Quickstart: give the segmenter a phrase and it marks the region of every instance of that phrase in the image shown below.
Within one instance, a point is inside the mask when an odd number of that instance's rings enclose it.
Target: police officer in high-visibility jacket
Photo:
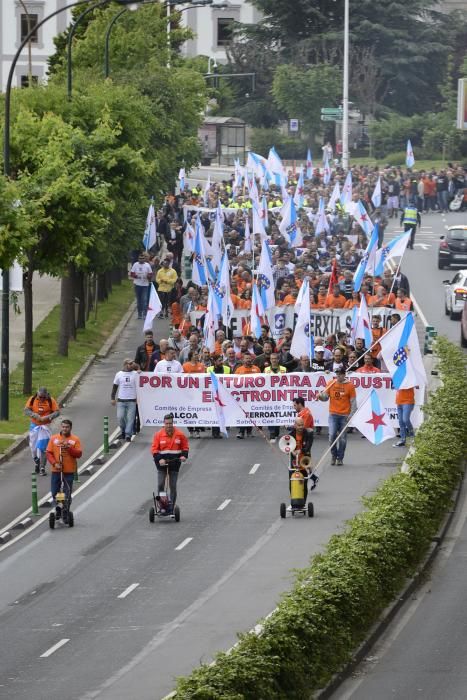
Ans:
[[[410,249],[414,249],[414,242],[417,224],[421,226],[421,217],[419,212],[415,204],[409,203],[404,209],[401,216],[400,221],[400,225],[404,224],[404,232],[411,231],[410,240],[408,246]]]

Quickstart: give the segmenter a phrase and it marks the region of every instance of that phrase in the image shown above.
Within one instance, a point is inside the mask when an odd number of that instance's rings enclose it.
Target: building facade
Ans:
[[[12,61],[22,41],[28,35],[28,16],[31,28],[48,15],[69,4],[69,0],[0,0],[0,88],[2,92],[5,90]],[[46,78],[48,57],[53,54],[55,50],[53,39],[56,35],[64,31],[70,20],[70,12],[66,10],[61,12],[55,17],[49,20],[33,34],[31,42],[31,72],[33,81],[40,81]],[[29,67],[29,57],[28,44],[22,51],[14,71],[12,82],[12,87],[20,87],[28,84]]]
[[[183,24],[194,32],[195,38],[185,43],[181,53],[189,57],[204,55],[212,58],[221,63],[226,62],[226,45],[230,42],[232,22],[241,22],[247,24],[257,23],[261,17],[261,13],[245,0],[227,0],[227,7],[219,10],[214,6],[210,6],[188,10],[181,15]]]

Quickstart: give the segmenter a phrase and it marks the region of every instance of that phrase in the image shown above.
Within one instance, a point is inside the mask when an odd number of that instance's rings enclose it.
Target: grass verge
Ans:
[[[309,566],[299,571],[293,588],[285,595],[272,615],[262,622],[261,632],[242,635],[232,652],[217,655],[214,664],[202,666],[177,682],[176,700],[285,700],[309,700],[351,657],[356,646],[364,640],[384,609],[398,594],[407,579],[416,571],[451,502],[453,489],[458,482],[462,464],[467,452],[467,360],[461,350],[445,339],[439,339],[436,345],[443,383],[424,407],[425,421],[415,436],[415,449],[408,461],[411,472],[394,474],[385,481],[370,498],[363,499],[366,509],[350,520],[343,534],[332,536],[323,554],[314,556]]]
[[[413,168],[414,171],[429,170],[433,169],[438,170],[447,168],[447,161],[439,160],[417,160]],[[377,165],[381,168],[385,167],[388,161],[384,158],[354,157],[350,157],[350,165],[362,165],[373,166]],[[405,161],[403,158],[400,164],[403,169],[406,169]]]
[[[120,286],[115,285],[107,301],[98,305],[97,319],[92,312],[85,329],[79,330],[76,341],[70,342],[68,358],[57,354],[60,311],[60,307],[56,306],[34,331],[33,387],[46,386],[51,394],[56,397],[63,391],[88,358],[98,352],[126,311],[133,298],[133,284],[125,279]],[[29,421],[23,414],[23,409],[27,399],[22,393],[23,381],[23,365],[21,362],[10,376],[10,420],[0,422],[0,435],[11,434],[22,434],[28,429]],[[0,437],[0,449],[2,453],[14,442],[13,438]]]

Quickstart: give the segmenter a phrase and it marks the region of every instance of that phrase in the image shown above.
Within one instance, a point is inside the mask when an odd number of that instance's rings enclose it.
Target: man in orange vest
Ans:
[[[176,501],[178,476],[181,464],[187,460],[189,451],[189,444],[186,435],[180,430],[174,427],[173,420],[173,414],[164,415],[164,426],[161,430],[154,434],[151,447],[151,451],[158,474],[158,493],[165,491],[165,485],[167,474],[169,479],[170,499],[173,507]]]
[[[51,493],[54,504],[57,508],[57,515],[60,515],[59,508],[54,500],[61,487],[63,482],[67,508],[69,510],[72,498],[71,497],[75,473],[77,470],[77,459],[82,456],[82,449],[79,437],[71,433],[72,425],[72,421],[68,419],[63,419],[61,423],[61,428],[60,433],[52,435],[47,446],[46,455],[51,467]]]

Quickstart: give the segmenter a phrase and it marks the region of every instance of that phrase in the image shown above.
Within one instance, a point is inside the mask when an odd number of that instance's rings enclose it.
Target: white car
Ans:
[[[451,281],[447,280],[443,281],[445,292],[445,313],[452,319],[460,318],[464,307],[464,304],[467,299],[467,270],[465,269],[457,272],[454,276]]]

